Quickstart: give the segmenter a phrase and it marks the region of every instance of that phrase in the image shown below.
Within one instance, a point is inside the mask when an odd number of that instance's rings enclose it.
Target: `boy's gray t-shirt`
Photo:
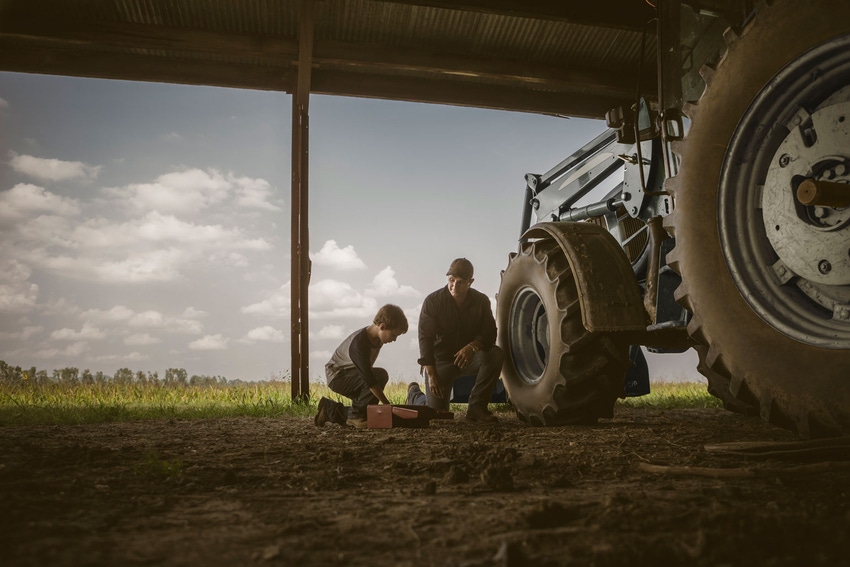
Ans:
[[[378,356],[382,345],[375,347],[370,343],[365,327],[352,333],[339,345],[325,366],[327,383],[331,382],[337,375],[346,370],[356,368],[366,384],[370,387],[377,383],[373,371],[373,365]]]

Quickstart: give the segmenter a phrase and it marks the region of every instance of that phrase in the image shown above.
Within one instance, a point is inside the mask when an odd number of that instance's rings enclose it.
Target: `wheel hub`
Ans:
[[[512,305],[510,319],[513,323],[509,328],[512,357],[520,378],[526,383],[533,384],[540,380],[545,369],[549,351],[548,321],[544,305],[539,295],[531,287],[526,287],[518,292]]]
[[[843,184],[850,190],[850,70],[850,35],[842,35],[805,52],[780,70],[750,103],[730,139],[718,187],[718,224],[723,255],[738,290],[759,317],[776,330],[803,343],[831,349],[850,349],[850,210]]]
[[[850,196],[850,157],[841,155],[850,145],[850,137],[845,122],[850,119],[850,101],[820,109],[811,115],[809,124],[793,129],[775,152],[764,186],[762,203],[765,231],[775,252],[789,270],[813,283],[828,285],[850,285],[850,236],[847,229],[850,224],[850,207],[833,207],[814,204],[805,206],[797,197],[798,189],[808,187],[807,180],[825,181],[836,184],[847,184],[846,191]]]

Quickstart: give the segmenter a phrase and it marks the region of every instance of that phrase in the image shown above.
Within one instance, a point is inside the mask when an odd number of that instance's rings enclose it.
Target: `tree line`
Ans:
[[[229,380],[222,376],[194,375],[190,377],[184,368],[168,368],[161,379],[158,372],[134,371],[128,368],[120,368],[112,375],[107,375],[100,371],[93,373],[88,369],[80,370],[75,367],[55,369],[50,373],[46,370],[33,367],[26,369],[19,366],[13,366],[0,359],[0,383],[24,383],[47,384],[56,383],[72,385],[86,385],[111,383],[149,385],[174,386],[217,386],[242,384],[242,379]]]

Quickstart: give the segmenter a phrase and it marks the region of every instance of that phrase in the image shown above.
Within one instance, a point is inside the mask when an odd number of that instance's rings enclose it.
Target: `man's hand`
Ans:
[[[475,350],[471,344],[468,344],[458,351],[455,355],[454,359],[454,363],[458,368],[462,369],[466,367],[471,361],[475,353]]]
[[[435,366],[426,366],[426,373],[428,377],[430,391],[438,398],[443,399],[447,399],[448,393],[437,374]]]

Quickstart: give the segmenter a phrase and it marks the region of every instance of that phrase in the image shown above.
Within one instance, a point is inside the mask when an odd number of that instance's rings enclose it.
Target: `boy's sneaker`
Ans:
[[[314,418],[314,422],[315,426],[320,427],[324,426],[331,419],[330,412],[332,405],[332,400],[322,397],[318,403],[318,411]]]
[[[366,418],[349,418],[346,423],[349,426],[353,427],[357,429],[366,429],[368,426]]]
[[[408,386],[408,391],[406,399],[406,405],[414,405],[415,398],[422,394],[420,387],[417,382],[411,382]]]
[[[471,406],[467,409],[466,420],[477,422],[495,422],[499,419],[494,415],[485,407],[484,408]]]
[[[339,403],[323,396],[319,401],[318,407],[319,411],[316,412],[316,415],[313,419],[313,423],[318,427],[323,427],[327,422],[336,423],[340,422],[335,417],[336,406],[340,405]]]

